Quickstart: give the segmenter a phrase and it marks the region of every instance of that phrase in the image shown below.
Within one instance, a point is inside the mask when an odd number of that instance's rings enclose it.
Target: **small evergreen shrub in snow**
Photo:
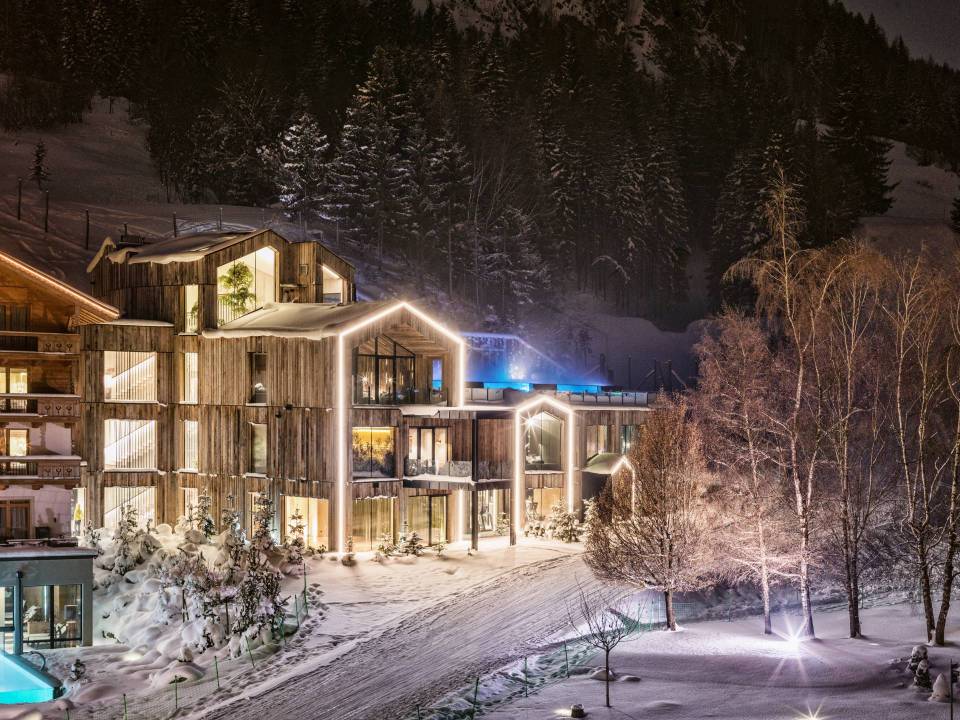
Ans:
[[[293,566],[298,565],[303,566],[304,562],[305,543],[304,539],[305,525],[301,512],[298,508],[291,517],[288,526],[289,534],[284,544],[285,563]]]
[[[919,689],[931,689],[932,685],[929,670],[929,665],[927,659],[921,659],[917,667],[914,679],[914,686]]]
[[[551,538],[565,542],[570,543],[579,541],[581,532],[580,526],[574,513],[569,512],[565,510],[561,502],[558,502],[553,505],[547,527],[549,533]]]
[[[423,547],[422,538],[415,532],[411,532],[409,536],[405,535],[400,538],[400,551],[405,555],[409,555],[418,556],[422,555],[424,546]]]
[[[503,536],[509,532],[509,517],[507,513],[500,513],[497,518],[495,531],[498,536]]]
[[[85,528],[83,535],[84,545],[96,550],[99,556],[103,554],[102,541],[102,530],[94,527],[88,523]]]
[[[383,534],[380,538],[374,557],[375,560],[379,560],[396,554],[398,547],[391,536],[387,534]]]
[[[446,541],[441,538],[433,545],[433,549],[436,553],[438,557],[441,557],[443,552],[446,548]]]
[[[216,526],[212,514],[212,510],[213,500],[206,487],[198,494],[198,501],[194,513],[195,528],[203,533],[208,540],[212,538],[216,535]]]
[[[86,674],[86,666],[80,658],[76,658],[72,664],[70,665],[68,678],[70,681],[79,683],[83,680]]]

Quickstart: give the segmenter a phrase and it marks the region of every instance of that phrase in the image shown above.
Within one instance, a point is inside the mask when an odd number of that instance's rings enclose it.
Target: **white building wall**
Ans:
[[[38,490],[34,490],[28,486],[12,486],[5,490],[0,490],[0,500],[17,499],[32,499],[33,528],[42,527],[49,527],[51,536],[69,535],[72,516],[72,492],[63,488],[49,485],[45,485]]]

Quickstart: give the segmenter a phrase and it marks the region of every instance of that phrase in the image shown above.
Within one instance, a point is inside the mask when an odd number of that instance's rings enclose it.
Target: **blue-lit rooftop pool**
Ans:
[[[35,668],[23,659],[0,651],[0,704],[35,703],[43,702],[55,699],[59,693],[59,684],[55,679]]]

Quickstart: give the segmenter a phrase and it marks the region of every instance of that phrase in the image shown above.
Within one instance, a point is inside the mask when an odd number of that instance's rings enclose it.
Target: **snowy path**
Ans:
[[[307,661],[299,668],[290,668],[291,656],[287,653],[284,677],[257,685],[256,690],[225,698],[222,693],[190,708],[192,714],[206,718],[335,717],[339,720],[372,720],[410,716],[418,703],[427,704],[447,692],[466,684],[471,677],[503,665],[566,626],[566,602],[577,593],[577,579],[586,585],[594,581],[579,556],[564,555],[519,567],[453,595],[424,611],[409,614],[381,633],[361,641],[326,668]]]

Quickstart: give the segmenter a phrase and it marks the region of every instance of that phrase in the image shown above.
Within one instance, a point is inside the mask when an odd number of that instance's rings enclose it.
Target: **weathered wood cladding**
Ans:
[[[198,285],[200,295],[199,326],[210,328],[217,326],[217,268],[265,247],[273,248],[278,254],[276,297],[278,301],[321,302],[323,298],[321,265],[325,265],[345,279],[347,284],[345,301],[354,296],[354,267],[328,249],[316,242],[290,242],[273,231],[268,229],[250,235],[194,261],[182,262],[129,262],[136,254],[136,247],[116,262],[103,256],[89,274],[95,295],[119,308],[126,317],[167,321],[174,324],[176,332],[184,332],[185,304],[183,286]]]

